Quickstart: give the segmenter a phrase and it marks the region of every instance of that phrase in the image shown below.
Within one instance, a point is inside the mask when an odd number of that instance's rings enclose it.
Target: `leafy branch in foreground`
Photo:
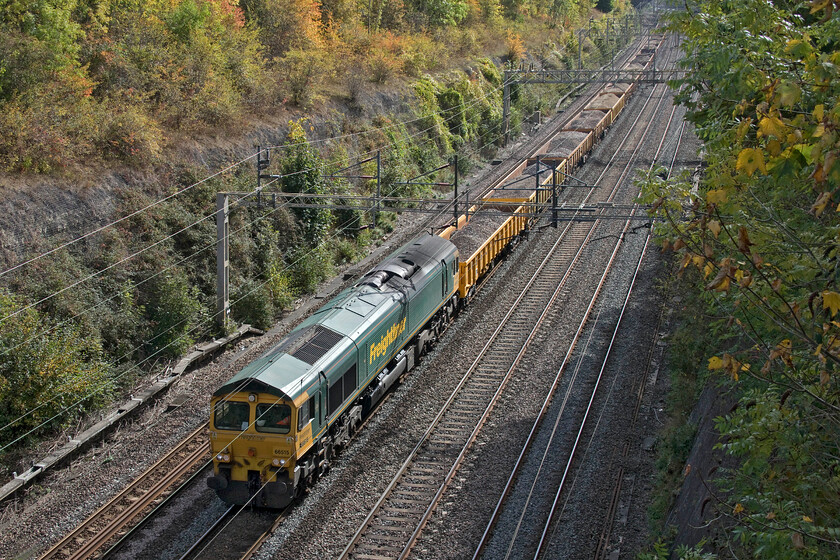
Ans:
[[[738,468],[726,473],[719,485],[728,495],[723,509],[737,527],[730,545],[762,558],[812,558],[840,551],[840,391],[837,384],[840,367],[840,205],[840,49],[837,43],[840,20],[825,1],[808,6],[784,1],[750,0],[736,2],[705,0],[674,16],[669,28],[684,35],[685,66],[691,71],[679,85],[678,95],[705,146],[706,170],[697,191],[684,181],[666,182],[653,173],[642,179],[645,200],[653,203],[664,245],[680,254],[682,267],[697,267],[703,279],[701,288],[713,313],[728,325],[719,356],[710,356],[707,367],[737,386],[742,395],[739,408],[717,422],[723,449],[739,458]]]

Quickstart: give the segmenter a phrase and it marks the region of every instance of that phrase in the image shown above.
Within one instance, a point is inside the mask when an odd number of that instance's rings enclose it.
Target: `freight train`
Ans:
[[[226,502],[282,509],[331,466],[337,451],[347,443],[365,416],[402,375],[413,368],[464,303],[473,297],[479,280],[527,233],[534,207],[547,205],[552,193],[548,185],[561,185],[620,112],[636,84],[612,84],[605,87],[554,139],[539,150],[541,164],[534,159],[522,164],[520,172],[530,167],[540,186],[527,196],[509,198],[510,191],[491,192],[437,235],[425,234],[403,246],[304,321],[265,355],[247,366],[214,392],[211,403],[210,437],[214,474],[206,483]],[[631,64],[646,67],[659,42],[641,49]],[[467,235],[471,224],[481,222],[493,232],[486,236]]]

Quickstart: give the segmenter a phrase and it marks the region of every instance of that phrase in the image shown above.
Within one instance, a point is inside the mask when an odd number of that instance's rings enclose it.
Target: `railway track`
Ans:
[[[444,427],[448,427],[449,431],[449,435],[443,437],[436,442],[436,447],[432,447],[432,449],[438,449],[441,447],[450,447],[454,438],[454,430],[456,430],[458,422],[445,424]],[[510,349],[502,345],[499,356],[501,356],[501,362],[488,359],[486,363],[488,369],[493,369],[510,358]],[[578,246],[584,244],[585,234],[576,230],[578,229],[573,227],[569,229],[568,238],[577,240],[571,245]],[[473,395],[477,395],[480,393],[485,393],[488,378],[482,378],[480,375],[475,377],[480,381],[474,386],[475,391]],[[520,309],[523,316],[530,314],[533,316],[542,306],[538,303],[534,303],[529,306],[525,305]],[[514,358],[514,363],[511,364],[511,370],[515,367],[517,359],[521,359],[522,353],[528,347],[529,342],[526,340],[523,347],[517,358]],[[510,173],[495,183],[496,184],[500,184],[509,179],[511,175]],[[45,556],[45,558],[50,557],[87,557],[90,555],[85,554],[78,556]],[[260,540],[245,557],[248,557],[263,539]],[[131,517],[129,515],[128,520],[121,526],[124,527],[131,523]],[[526,330],[530,328],[525,322],[525,326],[516,327],[519,329]],[[556,130],[562,128],[563,123],[556,125]],[[475,408],[475,401],[472,407],[468,407],[464,410],[470,410],[471,408]],[[422,489],[422,482],[421,485],[414,488],[414,490]],[[97,548],[93,549],[94,551],[103,547],[101,543]],[[98,512],[91,518],[99,516],[100,512]],[[123,529],[116,529],[115,533],[119,532]],[[546,306],[544,303],[542,309],[545,310]],[[489,411],[487,410],[488,414],[492,409],[492,405]],[[530,325],[533,326],[533,319]],[[445,430],[440,433],[447,433]],[[447,479],[451,481],[451,476]],[[115,501],[119,499],[119,495],[115,500]],[[107,542],[109,539],[105,539],[107,540],[102,542]],[[155,501],[154,497],[151,501]],[[75,538],[71,536],[69,539]],[[109,538],[112,542],[113,538]],[[421,480],[423,475],[421,473]],[[271,533],[268,531],[267,535]],[[555,292],[555,298],[557,292]],[[506,351],[509,354],[505,354]],[[80,530],[84,530],[81,527]]]
[[[487,419],[497,403],[508,381],[539,331],[539,327],[551,309],[588,240],[595,230],[597,224],[583,225],[570,223],[558,239],[521,294],[434,420],[342,553],[340,558],[403,558],[407,557]],[[623,240],[622,234],[595,290],[590,306],[582,320],[570,352],[578,340]],[[546,267],[545,263],[557,258],[560,247],[575,248],[575,257],[558,259],[564,263],[563,267]],[[608,201],[613,199],[631,167],[637,147],[607,197]],[[589,200],[595,190],[590,190],[583,200]],[[623,228],[625,234],[630,224],[629,219]],[[532,297],[527,297],[536,284]],[[541,310],[534,322],[536,311]],[[498,336],[504,330],[505,336]]]
[[[340,558],[403,557],[408,553],[487,418],[497,403],[504,388],[538,331],[534,326],[540,324],[570,277],[570,273],[588,236],[584,228],[570,225],[542,261],[490,338],[421,439],[404,463],[360,528],[352,538]],[[571,243],[562,243],[571,236],[579,250],[570,251]],[[556,260],[563,262],[563,266],[556,266]]]
[[[531,277],[445,404],[340,556],[344,558],[406,557],[410,551],[500,397],[506,385],[531,344],[540,332],[539,326],[552,310],[552,306],[566,285],[596,225],[569,222]],[[608,199],[614,197],[621,180],[615,183]]]
[[[577,427],[577,435],[570,449],[550,508],[543,521],[539,541],[531,547],[517,543],[521,532],[527,534],[521,539],[526,542],[534,533],[533,523],[539,516],[533,512],[526,518],[526,513],[539,487],[540,494],[553,485],[550,474],[558,467],[556,462],[547,463],[548,448],[543,450],[539,468],[529,485],[530,489],[524,501],[519,497],[515,506],[510,496],[514,484],[528,483],[519,479],[527,454],[538,455],[540,450],[530,450],[539,433],[540,425],[546,417],[551,400],[560,383],[561,376],[570,360],[570,351],[566,356],[531,430],[474,554],[474,558],[479,558],[484,552],[504,508],[511,508],[519,512],[514,531],[505,533],[497,539],[507,546],[503,552],[498,545],[492,552],[491,557],[516,558],[528,557],[539,558],[544,556],[548,547],[555,518],[562,497],[568,491],[566,486],[574,462],[577,458],[580,448],[588,449],[588,444],[581,445],[587,422],[593,412],[593,405],[616,339],[639,272],[649,240],[648,236],[636,263],[636,268],[622,306],[621,312],[616,322],[599,371],[589,391],[587,404]],[[627,458],[630,447],[628,438],[623,445],[621,454],[615,462],[612,493],[607,505],[595,558],[606,558],[612,528],[618,508],[624,474],[621,464]],[[634,383],[636,402],[627,434],[635,424],[645,391],[647,376],[646,370]],[[655,164],[659,157],[674,118],[673,109],[650,166]],[[684,128],[682,124],[679,128],[677,145],[668,167],[673,168]],[[549,435],[548,446],[555,440],[560,420],[559,415]],[[575,336],[574,347],[583,333],[584,321]],[[594,296],[585,315],[591,314],[595,301]],[[629,219],[624,225],[623,233],[626,233],[630,223]],[[653,112],[658,112],[662,98]],[[621,242],[622,235],[616,245],[616,251]],[[635,158],[635,151],[628,164]],[[565,401],[560,416],[565,408]]]
[[[168,496],[182,488],[187,481],[206,464],[209,458],[209,440],[207,426],[202,426],[192,433],[121,492],[93,514],[82,524],[44,554],[41,559],[80,559],[96,557],[102,553],[106,545],[117,540],[145,515],[152,511],[154,507]]]
[[[638,422],[641,408],[649,387],[652,383],[650,377],[650,366],[654,361],[654,354],[657,348],[662,349],[658,345],[658,337],[663,321],[664,307],[658,315],[656,326],[653,331],[654,335],[649,344],[645,370],[634,380],[633,393],[635,395],[634,406],[628,425],[628,435],[621,448],[621,454],[615,460],[613,483],[606,514],[603,520],[597,548],[594,556],[595,560],[606,560],[611,551],[611,538],[621,500],[622,492],[624,488],[625,471],[624,466],[630,454],[631,443],[629,434],[633,432]],[[675,167],[676,161],[685,131],[685,125],[684,121],[680,124],[676,145],[668,166],[668,177],[672,174]],[[632,486],[628,492],[632,493]]]
[[[185,558],[196,557],[200,557],[202,548],[222,530],[231,517],[235,517],[238,513],[226,513],[224,522],[220,522],[212,528],[191,548],[189,553],[185,555]],[[281,515],[275,522],[273,527],[263,533],[243,557],[247,558],[251,557],[263,541],[267,539],[280,525],[285,516]],[[513,165],[513,170],[503,174],[494,184],[500,184],[510,179],[511,176],[521,171],[521,169],[517,169],[528,158],[521,158],[517,163]],[[569,119],[564,119],[556,122],[551,133],[555,133],[561,129]],[[585,96],[574,102],[582,104],[587,102],[592,96]],[[539,146],[545,143],[544,138],[532,144]],[[493,185],[490,185],[487,190],[491,189]]]

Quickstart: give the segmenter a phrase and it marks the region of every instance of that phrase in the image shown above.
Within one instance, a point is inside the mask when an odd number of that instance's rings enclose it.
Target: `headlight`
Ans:
[[[219,454],[216,456],[216,460],[222,462],[229,462],[230,460],[230,455],[228,454]]]
[[[283,459],[279,459],[275,458],[272,462],[273,466],[284,466],[286,461]]]

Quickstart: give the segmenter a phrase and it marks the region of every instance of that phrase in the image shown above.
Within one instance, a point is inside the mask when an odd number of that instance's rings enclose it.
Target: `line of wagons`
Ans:
[[[526,230],[533,205],[546,203],[551,195],[551,188],[535,188],[529,197],[505,198],[510,192],[495,191],[475,203],[451,226],[436,235],[424,234],[398,250],[300,324],[265,355],[248,365],[215,391],[211,403],[210,436],[214,473],[206,483],[227,503],[283,508],[330,467],[337,451],[347,443],[365,416],[402,375],[413,368],[446,326],[459,307],[473,296],[477,283]],[[616,119],[636,84],[609,84],[550,142],[539,150],[540,159],[551,167],[546,173],[535,169],[536,185],[560,184]],[[647,68],[662,37],[644,46],[629,64],[629,68]],[[537,164],[535,159],[523,163],[520,172]]]

